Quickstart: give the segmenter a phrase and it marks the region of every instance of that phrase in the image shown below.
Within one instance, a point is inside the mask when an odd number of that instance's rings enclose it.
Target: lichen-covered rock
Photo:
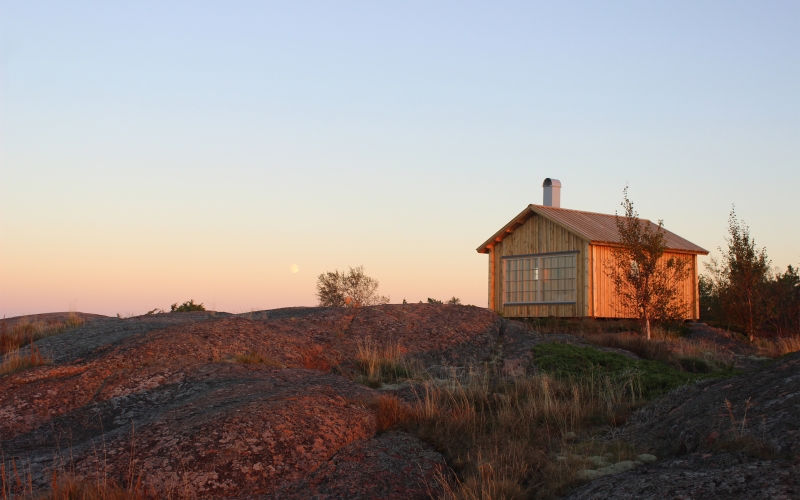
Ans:
[[[365,500],[372,499],[403,500],[409,498],[432,498],[441,490],[437,477],[446,478],[448,469],[441,455],[412,435],[396,432],[387,432],[367,441],[357,441],[342,449],[330,460],[302,481],[295,483],[276,494],[276,498],[297,499],[340,499]]]
[[[396,345],[408,356],[432,364],[455,365],[486,360],[495,347],[502,321],[494,313],[480,308],[412,304],[351,309],[307,308],[261,312],[238,316],[207,313],[166,314],[126,319],[99,319],[83,327],[40,342],[40,349],[51,354],[54,363],[0,377],[0,438],[4,455],[25,462],[34,488],[47,488],[55,468],[88,478],[106,477],[125,485],[138,480],[154,498],[174,493],[193,498],[300,498],[312,493],[319,498],[428,498],[436,475],[449,474],[441,456],[412,436],[396,433],[376,434],[376,418],[368,403],[379,393],[330,372],[331,367],[351,362],[365,343]],[[237,364],[237,356],[257,352],[260,364]]]

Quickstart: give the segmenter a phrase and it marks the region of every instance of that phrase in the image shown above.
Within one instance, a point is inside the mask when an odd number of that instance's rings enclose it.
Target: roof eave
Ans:
[[[478,253],[489,253],[489,250],[497,243],[503,240],[507,234],[511,233],[519,226],[525,222],[533,210],[531,204],[515,217],[501,229],[476,249]]]

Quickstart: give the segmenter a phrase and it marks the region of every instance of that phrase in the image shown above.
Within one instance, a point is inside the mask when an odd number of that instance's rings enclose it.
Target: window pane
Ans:
[[[513,303],[556,302],[574,302],[576,298],[576,255],[559,255],[555,256],[512,258],[507,259],[505,266],[505,292],[503,296],[506,302]]]

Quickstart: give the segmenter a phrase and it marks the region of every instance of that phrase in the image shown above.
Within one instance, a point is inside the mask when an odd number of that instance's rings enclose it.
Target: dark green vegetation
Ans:
[[[604,380],[627,385],[637,398],[650,399],[665,392],[708,376],[714,370],[704,360],[687,358],[685,367],[677,369],[662,362],[642,359],[636,360],[622,354],[602,351],[593,348],[554,343],[537,346],[534,350],[535,362],[541,370],[565,381],[595,381],[599,383]],[[723,375],[733,374],[727,371],[717,373]]]
[[[179,305],[176,303],[171,305],[170,310],[171,313],[187,312],[198,311],[207,311],[201,302],[201,304],[195,304],[192,298],[191,300]]]

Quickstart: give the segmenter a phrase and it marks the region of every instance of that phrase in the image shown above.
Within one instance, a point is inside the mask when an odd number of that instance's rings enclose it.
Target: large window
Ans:
[[[576,299],[576,253],[568,254],[550,254],[504,257],[504,303],[508,304],[553,303],[574,303]]]

